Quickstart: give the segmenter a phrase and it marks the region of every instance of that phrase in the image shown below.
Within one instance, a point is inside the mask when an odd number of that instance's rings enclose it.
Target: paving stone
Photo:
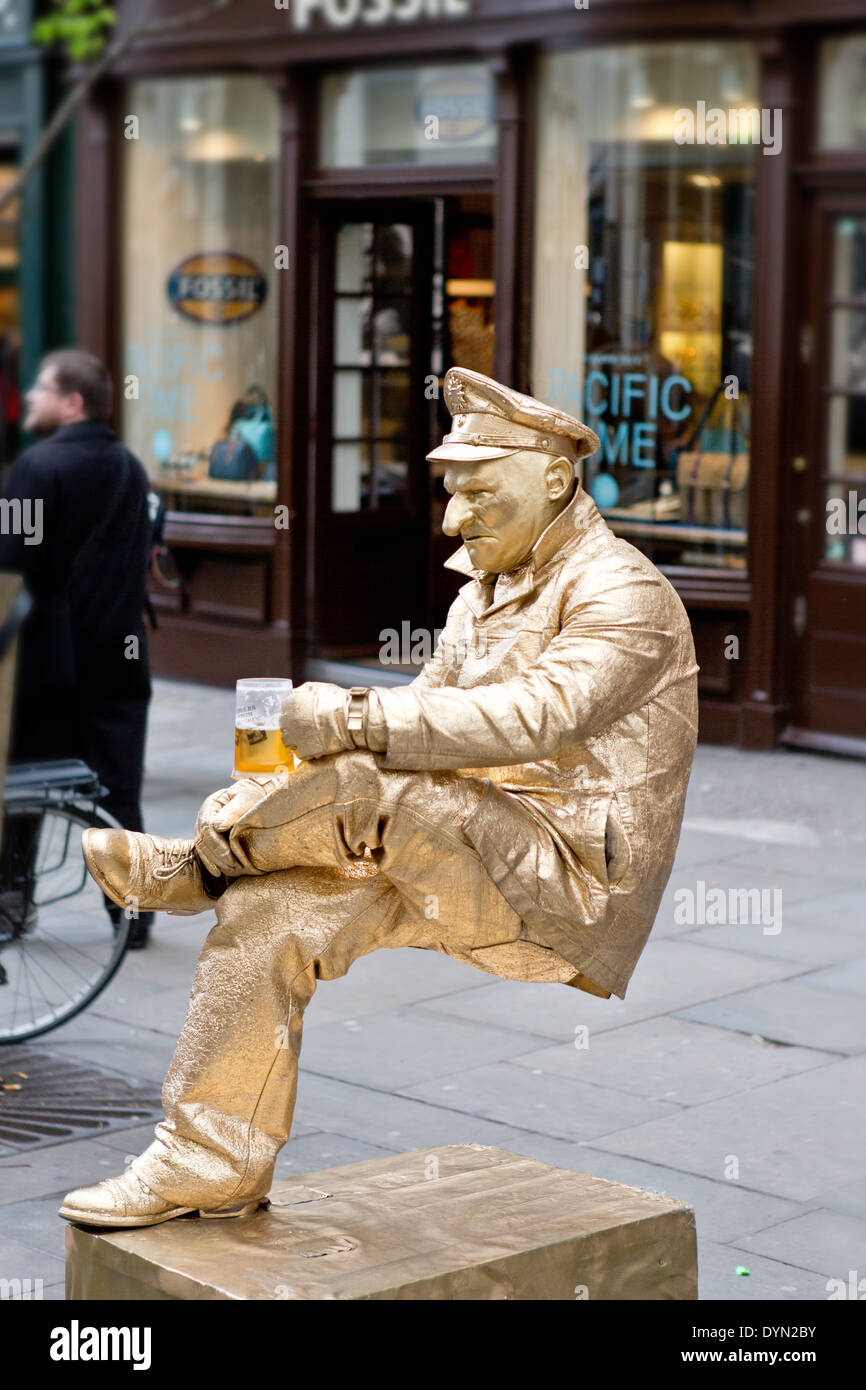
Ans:
[[[177,1033],[165,1033],[142,1027],[130,1027],[119,1021],[99,1017],[90,1010],[49,1035],[46,1043],[50,1050],[59,1051],[67,1058],[74,1058],[121,1073],[129,1079],[149,1080],[161,1086],[177,1041]]]
[[[159,1091],[172,1057],[176,1041],[176,1036],[135,1029],[133,1038],[114,1039],[109,1042],[85,1040],[70,1043],[64,1055],[98,1066],[104,1066],[109,1058],[112,1069],[121,1073],[130,1080],[151,1081]]]
[[[81,1042],[105,1045],[106,1057],[110,1056],[113,1044],[140,1040],[145,1050],[150,1034],[155,1045],[165,1045],[168,1037],[155,1028],[127,1023],[121,1018],[110,1018],[98,1012],[100,999],[87,1009],[68,1022],[36,1041],[48,1050],[57,1050],[58,1045],[71,1048]],[[139,997],[149,998],[152,994],[149,988],[147,993]]]
[[[694,814],[689,810],[682,827],[689,831],[702,831],[715,835],[732,836],[748,843],[794,845],[802,847],[804,851],[815,851],[820,848],[821,839],[815,828],[787,819],[780,819],[776,816],[743,816],[741,812],[733,817],[727,816]]]
[[[858,1271],[858,1277],[866,1278],[866,1221],[824,1209],[818,1209],[773,1225],[767,1229],[742,1236],[735,1242],[739,1248],[814,1271],[828,1277],[848,1281],[850,1269]]]
[[[567,1139],[590,1140],[665,1114],[671,1107],[663,1102],[647,1100],[562,1077],[533,1073],[528,1069],[500,1063],[461,1071],[442,1079],[400,1089],[400,1094],[445,1105],[472,1114]]]
[[[150,943],[145,950],[127,953],[118,974],[92,1007],[100,1007],[106,1002],[127,995],[132,991],[152,992],[169,988],[190,988],[196,964],[203,944],[216,919],[214,913],[204,913],[188,918],[159,913],[151,933]]]
[[[798,973],[801,968],[789,962],[769,961],[730,951],[722,951],[677,940],[650,941],[630,983],[626,999],[601,999],[566,986],[503,981],[418,1006],[424,1011],[440,1011],[460,1017],[541,1034],[561,1043],[573,1041],[576,1025],[587,1025],[596,1033],[666,1013],[756,984]]]
[[[354,962],[347,974],[334,980],[321,980],[305,1015],[305,1036],[311,1028],[358,1018],[403,1004],[430,999],[477,986],[481,976],[479,971],[440,952],[403,948],[379,950]]]
[[[65,1266],[63,1258],[55,1257],[23,1241],[0,1235],[0,1279],[10,1279],[31,1280],[30,1289],[33,1289],[35,1280],[41,1280],[44,1286],[54,1283],[65,1277]]]
[[[801,983],[812,987],[854,995],[866,996],[866,955],[855,960],[813,972],[801,977]]]
[[[99,1139],[90,1138],[66,1142],[37,1150],[30,1150],[15,1157],[14,1181],[4,1182],[7,1160],[0,1161],[0,1229],[2,1229],[4,1207],[8,1203],[49,1194],[61,1197],[70,1189],[96,1182],[107,1176],[114,1176],[117,1170],[117,1150],[104,1146]]]
[[[533,1139],[534,1155],[542,1160],[686,1201],[695,1209],[698,1237],[720,1241],[728,1241],[771,1224],[803,1213],[803,1204],[749,1190],[737,1183],[723,1180],[715,1181],[688,1172],[611,1153],[581,1143],[572,1146],[570,1153],[564,1153],[562,1141],[553,1141],[557,1151],[549,1155],[545,1152],[546,1138],[540,1136]]]
[[[336,1133],[316,1133],[303,1138],[292,1138],[279,1154],[275,1169],[275,1179],[294,1177],[302,1174],[345,1165],[362,1160],[382,1157],[389,1153],[403,1152],[400,1147],[381,1145],[377,1146]]]
[[[399,1095],[352,1085],[326,1077],[307,1074],[302,1071],[299,1086],[297,1116],[302,1121],[314,1122],[323,1130],[357,1138],[375,1146],[404,1151],[443,1144],[482,1143],[535,1157],[536,1144],[561,1145],[562,1155],[573,1155],[574,1145],[494,1121]]]
[[[689,786],[685,821],[709,816],[717,825],[728,819],[740,826],[744,817],[777,820],[783,814],[785,824],[805,833],[815,832],[821,839],[855,847],[857,843],[866,847],[861,824],[851,819],[850,810],[862,798],[863,762],[828,757],[778,747],[766,752],[703,744],[698,748]]]
[[[677,1012],[679,1017],[760,1036],[776,1042],[800,1045],[838,1054],[852,1055],[866,1051],[866,1011],[856,996],[847,996],[831,990],[823,990],[804,984],[802,976],[798,979],[768,984],[701,1003]]]
[[[64,1231],[66,1222],[57,1215],[58,1201],[55,1195],[8,1203],[0,1208],[0,1239],[16,1240],[62,1262],[65,1258]]]
[[[827,1298],[824,1278],[820,1275],[759,1256],[746,1255],[732,1246],[699,1239],[698,1260],[699,1299],[729,1302],[800,1301],[819,1301]],[[738,1276],[735,1271],[738,1266],[749,1268],[749,1276]],[[808,1315],[804,1315],[804,1325],[808,1325]],[[755,1338],[755,1346],[759,1349],[759,1338]],[[753,1317],[750,1324],[758,1325]],[[729,1325],[740,1325],[732,1321]]]
[[[472,1062],[488,1062],[512,1056],[534,1045],[518,1032],[438,1015],[415,1008],[385,1010],[358,1020],[326,1025],[310,1030],[303,1040],[303,1060],[307,1070],[385,1090],[394,1090],[432,1078],[464,1070]]]
[[[155,991],[135,997],[129,989],[122,995],[110,1000],[98,999],[92,1007],[91,1016],[132,1026],[137,1025],[150,1031],[166,1034],[176,1041],[185,1021],[189,1003],[189,986]]]
[[[815,1206],[849,1215],[861,1222],[866,1222],[866,1178],[861,1176],[853,1182],[834,1186],[818,1194],[815,1200]]]
[[[786,914],[786,921],[799,923],[812,928],[822,934],[826,932],[857,932],[866,936],[866,901],[863,883],[857,888],[848,888],[840,892],[826,891],[821,897],[806,902],[794,904]]]
[[[690,830],[685,825],[681,832],[677,847],[674,868],[678,872],[694,866],[710,863],[716,864],[744,853],[744,841],[740,836],[719,835],[699,830]]]
[[[634,1024],[588,1038],[588,1046],[581,1048],[567,1044],[532,1052],[514,1059],[521,1066],[589,1083],[594,1086],[686,1106],[701,1104],[807,1069],[828,1064],[827,1053],[800,1048],[775,1046],[762,1040],[669,1016]]]
[[[740,864],[745,868],[762,868],[776,872],[788,872],[797,873],[802,870],[804,851],[801,847],[769,844],[744,851],[728,862]],[[838,882],[863,885],[864,880],[864,854],[842,850],[833,850],[823,844],[817,856],[829,887],[835,888]],[[862,790],[859,797],[862,803]]]
[[[723,1179],[729,1156],[735,1156],[739,1164],[738,1180],[749,1188],[813,1204],[822,1192],[860,1179],[866,1164],[866,1119],[862,1102],[866,1081],[866,1057],[843,1060],[657,1120],[595,1142],[597,1147],[697,1173],[713,1179]]]
[[[706,927],[691,931],[680,938],[693,943],[785,960],[804,966],[823,966],[853,959],[863,955],[865,935],[853,929],[843,929],[834,924],[825,925],[815,920],[804,921],[793,918],[793,912],[785,910],[782,929],[778,935],[766,935],[760,929],[719,926]]]

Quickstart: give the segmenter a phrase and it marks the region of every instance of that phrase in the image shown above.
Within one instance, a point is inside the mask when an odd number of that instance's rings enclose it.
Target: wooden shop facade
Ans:
[[[645,550],[673,581],[691,614],[700,671],[704,739],[766,749],[780,740],[845,753],[866,754],[866,25],[860,0],[688,0],[290,0],[193,7],[196,22],[184,25],[178,0],[156,0],[155,29],[132,44],[93,91],[78,120],[77,340],[104,355],[122,386],[118,424],[167,505],[167,556],[153,585],[156,672],[226,685],[247,674],[393,683],[425,656],[461,580],[441,565],[456,544],[442,537],[443,479],[424,457],[448,426],[439,384],[449,364],[475,368],[583,418],[603,440],[582,478],[615,531]],[[121,29],[140,6],[120,3]]]

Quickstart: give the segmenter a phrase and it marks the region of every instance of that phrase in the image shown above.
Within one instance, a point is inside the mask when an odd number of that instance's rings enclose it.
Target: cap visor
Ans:
[[[454,444],[442,444],[426,455],[427,460],[434,461],[467,462],[472,463],[506,457],[518,451],[514,448],[499,449],[494,447],[478,446],[456,443]]]

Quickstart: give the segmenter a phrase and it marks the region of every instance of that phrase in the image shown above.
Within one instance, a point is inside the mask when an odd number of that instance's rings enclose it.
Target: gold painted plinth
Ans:
[[[483,1145],[457,1145],[422,1150],[313,1173],[273,1185],[270,1208],[244,1218],[214,1221],[191,1217],[137,1230],[99,1232],[93,1228],[70,1226],[67,1233],[67,1298],[77,1300],[498,1300],[561,1300],[696,1299],[697,1271],[694,1214],[686,1204],[653,1193],[550,1166],[526,1157]]]

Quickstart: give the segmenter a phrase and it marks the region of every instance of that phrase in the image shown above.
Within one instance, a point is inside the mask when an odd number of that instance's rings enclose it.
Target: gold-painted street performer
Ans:
[[[434,655],[417,678],[403,687],[348,691],[329,683],[308,683],[295,690],[281,710],[283,739],[305,761],[289,776],[245,778],[205,800],[191,840],[167,840],[117,829],[85,831],[85,856],[95,880],[116,903],[188,914],[215,909],[218,921],[205,941],[193,982],[188,1014],[163,1088],[164,1115],[153,1141],[122,1175],[68,1194],[60,1213],[68,1219],[105,1226],[144,1226],[194,1211],[209,1217],[238,1216],[266,1203],[276,1158],[291,1130],[304,1011],[319,981],[343,976],[356,959],[381,947],[438,950],[495,975],[521,981],[561,983],[603,997],[622,997],[652,926],[673,862],[697,735],[697,669],[688,618],[676,591],[643,554],[613,534],[577,478],[577,462],[600,447],[598,437],[582,422],[466,369],[452,368],[444,380],[452,430],[429,458],[444,461],[448,503],[442,529],[465,542],[447,566],[466,576]]]

